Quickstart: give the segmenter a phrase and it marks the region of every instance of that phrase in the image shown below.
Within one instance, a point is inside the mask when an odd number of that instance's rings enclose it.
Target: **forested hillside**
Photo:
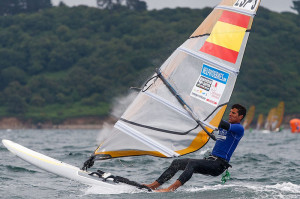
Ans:
[[[67,118],[76,117],[93,116],[104,117],[109,114],[113,98],[127,94],[129,86],[140,86],[163,62],[172,52],[189,37],[194,30],[210,12],[210,7],[201,10],[183,9],[167,9],[156,11],[134,11],[124,8],[113,10],[99,9],[82,6],[69,8],[65,6],[61,6],[42,10],[36,13],[0,17],[0,116],[15,116],[25,119],[33,119],[36,123],[48,120],[58,123]],[[257,112],[267,113],[270,108],[276,106],[279,101],[285,100],[287,114],[295,114],[300,113],[300,40],[300,16],[290,13],[275,13],[261,7],[253,25],[241,70],[231,102],[238,102],[249,106],[253,104],[257,105]]]

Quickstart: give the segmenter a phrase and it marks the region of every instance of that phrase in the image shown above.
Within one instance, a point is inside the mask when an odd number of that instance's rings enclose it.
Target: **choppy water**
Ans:
[[[287,130],[278,133],[246,132],[245,136],[232,157],[231,163],[233,167],[230,171],[232,179],[222,186],[220,177],[204,176],[196,173],[190,181],[173,193],[151,193],[141,192],[117,194],[102,192],[100,187],[92,187],[68,180],[43,171],[12,155],[1,143],[0,148],[0,197],[13,199],[44,198],[136,198],[249,198],[289,198],[293,199],[300,198],[300,134],[293,134]],[[97,145],[96,139],[100,131],[96,130],[1,130],[0,139],[8,139],[54,158],[80,167]],[[171,159],[163,159],[151,157],[131,157],[120,160],[116,159],[101,163],[97,162],[94,168],[106,170],[116,175],[124,176],[142,183],[149,183],[156,179],[164,169],[169,166]],[[214,142],[210,141],[202,150],[184,157],[202,158],[205,151],[212,149]]]

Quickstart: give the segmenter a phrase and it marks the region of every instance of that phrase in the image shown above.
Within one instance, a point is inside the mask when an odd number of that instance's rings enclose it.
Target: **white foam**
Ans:
[[[113,101],[113,108],[111,113],[114,117],[119,118],[133,101],[136,98],[137,94],[136,92],[132,92],[127,95],[120,97],[115,98]]]
[[[268,134],[272,132],[268,130],[267,130],[262,130],[261,133],[263,133]]]
[[[226,188],[232,187],[236,187],[238,185],[225,185],[220,184],[216,185],[210,186],[197,187],[187,188],[182,191],[195,192],[201,192],[210,190],[214,191],[216,190],[220,190]]]
[[[266,188],[268,189],[272,189],[281,191],[286,192],[297,194],[300,194],[300,185],[296,185],[290,182],[284,182],[284,183],[273,185],[267,185]]]
[[[85,190],[82,191],[84,191],[84,195],[104,195],[102,194],[110,195],[115,194],[132,193],[136,193],[145,192],[142,190],[140,190],[134,187],[125,185],[119,185],[118,188],[114,189],[115,190],[109,189],[104,189],[103,187],[94,185],[96,186],[93,186],[89,187]]]
[[[200,155],[205,155],[203,154],[210,153],[212,150],[212,148],[206,148],[208,149],[204,149],[199,152]]]
[[[222,184],[210,186],[196,187],[182,189],[179,191],[188,192],[194,192],[215,191],[230,188],[236,190],[234,191],[239,191],[244,192],[245,188],[251,192],[257,193],[257,195],[261,195],[262,197],[260,198],[264,198],[265,196],[279,198],[294,198],[300,194],[300,185],[297,185],[290,182],[282,182],[284,183],[280,183],[273,185],[249,184],[250,183],[244,184],[241,183],[237,184],[232,184],[222,185]]]

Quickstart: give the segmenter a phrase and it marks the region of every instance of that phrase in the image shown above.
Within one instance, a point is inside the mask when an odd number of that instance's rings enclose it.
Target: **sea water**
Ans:
[[[149,193],[137,190],[133,192],[118,194],[114,192],[108,193],[95,186],[89,186],[60,177],[37,168],[16,157],[5,148],[1,142],[0,147],[0,198],[19,199],[62,198],[120,198],[124,199],[134,198],[138,199],[143,198],[206,198],[252,198],[258,199],[273,198],[296,199],[300,198],[300,134],[292,134],[288,129],[281,132],[246,131],[230,162],[233,167],[229,169],[232,178],[224,184],[221,183],[221,176],[216,177],[194,174],[191,180],[174,192],[170,193]],[[80,167],[98,145],[97,137],[99,137],[100,130],[0,130],[0,139],[8,139],[41,153],[73,165]],[[96,163],[92,169],[99,169],[143,183],[151,183],[168,167],[172,159],[159,158],[147,156],[141,157],[129,157],[121,159],[115,159]],[[210,140],[208,144],[195,153],[184,156],[191,158],[203,158],[204,153],[212,149],[214,141]],[[165,187],[175,181],[180,173],[163,186]]]

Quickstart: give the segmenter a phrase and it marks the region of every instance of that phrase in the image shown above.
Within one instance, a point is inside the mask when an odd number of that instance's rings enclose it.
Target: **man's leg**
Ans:
[[[201,160],[195,159],[190,159],[187,164],[184,170],[184,171],[176,181],[176,182],[167,188],[158,190],[157,192],[167,192],[174,191],[179,187],[186,183],[192,177],[193,173],[198,173],[206,175],[211,175],[216,176],[216,173],[218,173],[220,169],[220,162],[217,161],[200,159]]]
[[[188,163],[190,159],[178,159],[174,160],[167,170],[155,181],[152,183],[145,186],[147,186],[152,189],[154,190],[158,188],[161,185],[172,178],[179,170],[184,170]]]

